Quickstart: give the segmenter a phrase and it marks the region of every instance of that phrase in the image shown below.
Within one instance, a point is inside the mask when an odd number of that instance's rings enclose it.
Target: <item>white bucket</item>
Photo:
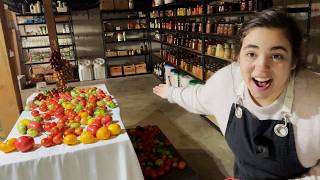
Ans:
[[[105,79],[105,60],[101,58],[98,58],[93,61],[94,67],[94,78],[97,79]]]
[[[79,62],[79,66],[78,64],[79,68],[78,69],[79,73],[79,77],[80,81],[92,80],[93,79],[92,70],[92,66],[91,61],[86,59],[87,60],[80,60]]]

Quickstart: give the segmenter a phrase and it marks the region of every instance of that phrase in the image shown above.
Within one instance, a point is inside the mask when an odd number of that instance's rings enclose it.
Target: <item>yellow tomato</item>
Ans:
[[[87,125],[91,125],[94,121],[95,123],[95,119],[93,118],[91,118],[87,120]]]
[[[77,136],[73,134],[69,134],[65,136],[63,140],[63,143],[69,145],[74,145],[78,143]]]
[[[64,108],[68,110],[69,109],[74,109],[76,107],[71,103],[67,103]]]
[[[22,121],[21,119],[19,123],[24,124],[22,125],[28,126],[28,124],[29,124],[31,120],[27,119],[22,119]]]
[[[80,141],[84,144],[90,144],[96,142],[95,138],[92,134],[91,132],[85,131],[80,135]]]
[[[81,118],[83,118],[87,119],[89,115],[88,112],[80,112],[79,114]]]
[[[115,136],[119,134],[120,134],[121,130],[121,128],[119,124],[113,123],[114,124],[110,124],[108,127],[108,129],[111,133],[111,135]]]
[[[9,153],[15,150],[16,148],[14,144],[17,140],[16,138],[12,138],[10,139],[5,142],[0,143],[0,151],[4,152],[5,153]]]
[[[107,127],[103,126],[104,127],[99,128],[96,133],[96,137],[100,140],[105,140],[109,138],[111,134]]]

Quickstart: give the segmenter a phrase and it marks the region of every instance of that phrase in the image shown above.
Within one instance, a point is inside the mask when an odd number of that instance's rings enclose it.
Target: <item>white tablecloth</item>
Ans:
[[[74,146],[70,146],[63,144],[48,148],[40,147],[31,152],[23,153],[17,151],[7,154],[0,152],[0,180],[84,180],[139,180],[144,178],[136,155],[127,133],[125,132],[115,138],[104,141],[100,141],[93,144],[81,144]],[[16,126],[20,119],[28,118],[32,120],[31,113],[27,111],[23,111],[20,116],[16,124],[7,138],[21,136],[17,131]],[[120,116],[120,108],[116,108],[112,110],[112,116],[114,120],[119,121],[120,126],[125,129]],[[104,84],[93,85],[107,92],[105,85]],[[36,144],[40,144],[41,139],[46,136],[45,135],[35,138]]]

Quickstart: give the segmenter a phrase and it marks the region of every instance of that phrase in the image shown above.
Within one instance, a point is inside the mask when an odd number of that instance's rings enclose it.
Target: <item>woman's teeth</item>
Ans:
[[[261,88],[266,88],[270,86],[272,80],[269,78],[252,78],[256,85]]]

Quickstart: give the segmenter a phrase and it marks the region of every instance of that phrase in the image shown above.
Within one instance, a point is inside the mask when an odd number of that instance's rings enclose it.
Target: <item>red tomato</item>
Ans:
[[[51,122],[47,122],[49,123],[46,123],[43,125],[43,129],[47,132],[49,132],[51,129],[53,127]]]
[[[69,134],[74,134],[75,136],[75,129],[73,128],[68,128],[68,129],[64,131],[64,136],[71,135]]]
[[[76,128],[75,131],[75,135],[80,136],[82,134],[83,130],[83,128],[79,127],[80,128]]]
[[[74,122],[80,123],[81,119],[80,115],[77,115],[73,118]]]
[[[52,140],[53,140],[53,143],[57,145],[58,144],[62,144],[63,140],[63,138],[62,134],[58,134],[54,136]]]
[[[46,113],[42,115],[42,118],[47,121],[51,120],[51,115],[47,113]]]
[[[53,140],[52,138],[46,137],[48,138],[43,138],[41,141],[41,145],[45,147],[50,147],[54,145]]]
[[[42,112],[46,112],[48,109],[46,105],[47,104],[42,104],[39,108],[40,111]]]
[[[32,116],[35,117],[39,116],[39,111],[36,110],[32,110],[31,113]]]
[[[53,126],[50,130],[50,134],[54,136],[58,135],[60,133],[60,129],[56,126],[54,128]]]
[[[184,169],[186,166],[186,162],[182,160],[180,161],[179,161],[177,166],[179,170],[180,169]]]

